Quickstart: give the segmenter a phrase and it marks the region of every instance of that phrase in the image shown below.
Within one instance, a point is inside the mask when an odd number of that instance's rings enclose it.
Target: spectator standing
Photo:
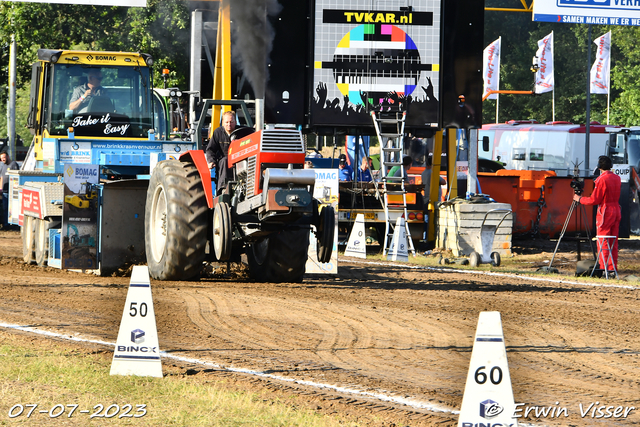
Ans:
[[[353,177],[353,170],[351,166],[347,163],[347,159],[345,154],[341,154],[339,157],[339,181],[352,181]]]
[[[8,170],[18,170],[19,166],[16,161],[12,161],[7,151],[0,153],[0,192],[1,196],[0,200],[2,204],[0,210],[0,224],[2,227],[6,226],[8,219],[8,191],[9,189]]]
[[[370,161],[371,161],[370,157],[363,157],[361,165],[358,169],[358,181],[365,182],[371,182],[373,179],[371,174],[370,165]]]

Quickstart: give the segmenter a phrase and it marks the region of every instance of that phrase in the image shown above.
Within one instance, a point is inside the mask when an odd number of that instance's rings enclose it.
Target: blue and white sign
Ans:
[[[535,0],[533,7],[533,21],[581,24],[617,25],[624,26],[640,26],[640,2],[633,0]]]
[[[60,163],[80,163],[87,164],[91,163],[91,142],[81,142],[73,140],[74,141],[62,141],[60,144]]]

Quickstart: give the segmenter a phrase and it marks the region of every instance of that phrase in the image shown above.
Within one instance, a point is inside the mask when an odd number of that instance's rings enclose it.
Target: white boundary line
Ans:
[[[459,411],[432,404],[433,403],[383,393],[362,391],[354,388],[297,379],[239,367],[227,367],[208,361],[171,354],[161,350],[161,358],[168,359],[200,365],[229,372],[239,373],[286,382],[357,396],[363,398],[373,399],[385,402],[390,402],[407,406],[411,408],[422,409],[433,412],[437,412],[458,415]],[[42,335],[49,337],[78,342],[90,343],[102,345],[114,348],[117,343],[92,339],[83,337],[77,334],[73,335],[53,332],[30,327],[4,323],[0,323],[0,327],[10,329]]]
[[[571,281],[562,279],[553,279],[534,276],[491,272],[476,270],[465,270],[450,268],[431,267],[400,263],[363,261],[341,258],[339,258],[339,261],[357,264],[375,265],[379,266],[394,267],[402,267],[411,269],[428,270],[443,273],[451,272],[469,274],[476,274],[492,276],[516,278],[522,280],[526,280],[557,283],[596,287],[605,287],[626,289],[635,290],[640,290],[640,286],[598,283],[591,283]]]

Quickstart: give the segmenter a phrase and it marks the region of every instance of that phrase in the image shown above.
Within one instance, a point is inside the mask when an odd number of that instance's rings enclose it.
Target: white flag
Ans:
[[[535,81],[535,93],[539,94],[552,91],[554,88],[554,78],[553,55],[553,31],[549,35],[538,41],[538,49],[536,53],[538,69],[536,72]]]
[[[501,38],[499,38],[484,49],[483,54],[483,74],[484,86],[483,99],[488,91],[495,91],[499,90],[500,68],[500,60]],[[488,96],[487,99],[497,99],[498,95],[494,93]]]
[[[598,46],[596,58],[590,72],[590,92],[594,94],[609,94],[610,82],[610,61],[611,39],[611,33],[610,31],[593,41]]]

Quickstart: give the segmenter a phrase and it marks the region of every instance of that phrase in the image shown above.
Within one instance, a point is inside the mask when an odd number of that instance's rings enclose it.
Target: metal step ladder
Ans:
[[[408,222],[407,203],[405,184],[406,173],[402,161],[404,149],[403,144],[406,112],[371,112],[372,119],[381,148],[381,154],[380,158],[381,164],[382,200],[385,216],[385,236],[383,246],[383,256],[387,255],[393,236],[396,223],[397,215],[391,216],[391,212],[400,212],[405,219],[405,226],[408,243],[408,248],[415,257],[415,251],[409,230]],[[390,169],[397,165],[400,169],[400,176],[392,177],[387,176]],[[394,203],[390,205],[389,196],[402,195],[402,204]]]

